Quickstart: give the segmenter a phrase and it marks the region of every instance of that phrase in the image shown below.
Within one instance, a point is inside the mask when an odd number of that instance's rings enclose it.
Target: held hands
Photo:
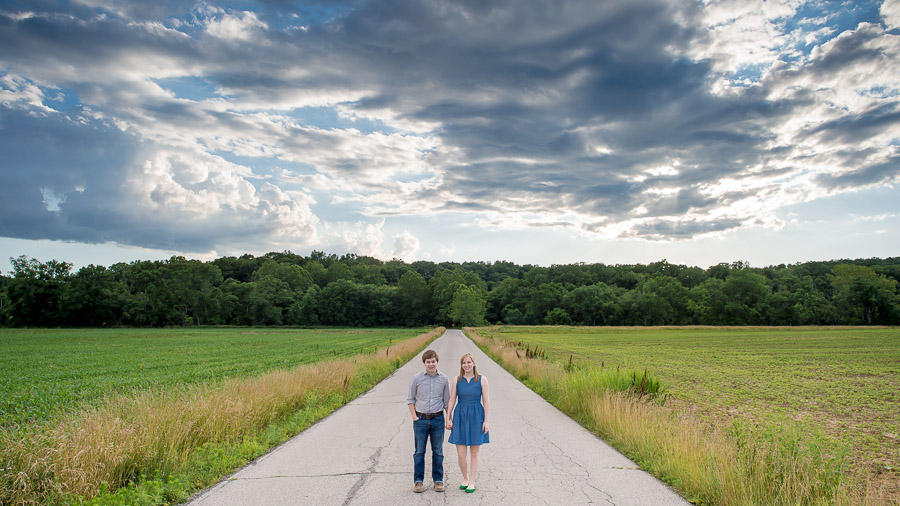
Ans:
[[[453,423],[452,419],[447,419],[445,423],[445,428],[449,430],[452,429],[453,425]]]

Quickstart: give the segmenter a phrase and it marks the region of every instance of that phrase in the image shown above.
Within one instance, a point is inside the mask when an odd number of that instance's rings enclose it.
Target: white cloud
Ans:
[[[718,72],[732,73],[749,66],[771,66],[792,40],[791,35],[782,32],[775,21],[791,16],[802,3],[800,0],[727,0],[705,2],[701,23],[706,27],[708,40],[698,39],[692,47],[692,55],[698,59],[709,59]]]
[[[219,16],[208,19],[206,26],[206,32],[211,35],[218,38],[230,41],[241,41],[246,42],[260,39],[262,35],[261,32],[265,31],[268,27],[265,23],[258,18],[254,12],[244,11],[236,15],[222,12],[220,8]]]
[[[406,230],[402,233],[394,236],[394,245],[392,257],[403,259],[404,261],[411,262],[415,260],[415,256],[420,247],[420,240]]]
[[[354,227],[343,230],[342,234],[347,250],[362,255],[378,258],[384,258],[385,256],[382,250],[382,246],[384,238],[384,233],[383,228],[386,220],[382,219],[374,223],[356,223]]]
[[[226,230],[248,234],[247,240],[263,235],[272,247],[278,245],[294,247],[316,243],[319,218],[312,213],[306,198],[293,192],[289,193],[268,182],[263,182],[257,190],[247,178],[246,168],[204,153],[167,150],[163,148],[147,155],[141,154],[138,159],[145,159],[139,169],[134,170],[127,183],[138,207],[133,211],[138,215],[144,215],[153,221],[169,221],[175,226],[205,227],[208,235],[219,233],[228,237]],[[244,242],[244,237],[230,237],[231,241]]]
[[[23,107],[44,113],[51,113],[55,112],[54,110],[43,103],[45,99],[44,92],[38,85],[31,81],[20,76],[12,74],[0,75],[0,104],[4,104],[8,107]]]
[[[890,29],[900,27],[900,0],[884,0],[880,8],[880,12],[886,25]]]

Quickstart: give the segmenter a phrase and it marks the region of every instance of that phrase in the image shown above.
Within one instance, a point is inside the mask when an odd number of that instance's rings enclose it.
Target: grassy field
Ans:
[[[820,429],[834,442],[849,449],[849,461],[855,471],[875,475],[888,482],[897,482],[900,461],[900,328],[586,328],[564,327],[490,327],[477,329],[482,336],[519,342],[545,350],[550,361],[567,362],[571,357],[577,367],[623,367],[649,370],[667,386],[671,404],[693,411],[711,423],[726,427],[739,427],[743,424],[782,426],[792,420],[805,429],[813,432]]]
[[[0,330],[0,393],[4,399],[0,437],[0,504],[21,505],[153,506],[178,503],[304,429],[379,382],[422,349],[444,329],[339,329],[317,330],[274,329],[58,330]]]
[[[426,331],[422,329],[340,329],[334,330],[217,328],[205,329],[0,329],[0,427],[45,422],[61,411],[69,411],[95,403],[104,397],[137,389],[163,389],[257,375],[269,371],[289,368],[333,357],[346,357],[375,350]]]

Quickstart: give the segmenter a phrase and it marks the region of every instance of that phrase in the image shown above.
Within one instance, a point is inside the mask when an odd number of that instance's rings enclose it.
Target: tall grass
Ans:
[[[471,329],[465,329],[468,335],[486,352],[538,393],[652,473],[672,486],[687,499],[696,504],[724,506],[785,506],[852,505],[879,506],[899,503],[868,483],[851,481],[844,473],[844,451],[831,445],[809,429],[793,423],[780,427],[736,425],[727,430],[707,425],[690,412],[670,408],[659,402],[664,396],[641,395],[617,374],[604,379],[603,371],[566,373],[566,366],[517,353],[514,346],[496,339],[485,339]]]
[[[177,472],[187,465],[196,451],[210,444],[232,441],[257,433],[322,396],[344,394],[344,401],[368,388],[408,360],[444,330],[440,329],[400,342],[371,354],[362,354],[348,359],[330,360],[266,374],[255,378],[235,379],[218,384],[189,386],[175,390],[150,390],[109,397],[97,406],[68,415],[51,424],[0,433],[0,505],[39,505],[64,503],[78,497],[89,498],[101,492],[112,491],[143,476]]]

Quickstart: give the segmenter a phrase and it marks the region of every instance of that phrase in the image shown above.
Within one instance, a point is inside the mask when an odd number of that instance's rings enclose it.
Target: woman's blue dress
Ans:
[[[485,434],[482,430],[485,414],[481,401],[482,393],[482,387],[480,379],[476,382],[474,378],[470,381],[460,376],[456,386],[458,401],[453,414],[453,425],[448,443],[469,446],[475,446],[489,443],[489,433]]]

